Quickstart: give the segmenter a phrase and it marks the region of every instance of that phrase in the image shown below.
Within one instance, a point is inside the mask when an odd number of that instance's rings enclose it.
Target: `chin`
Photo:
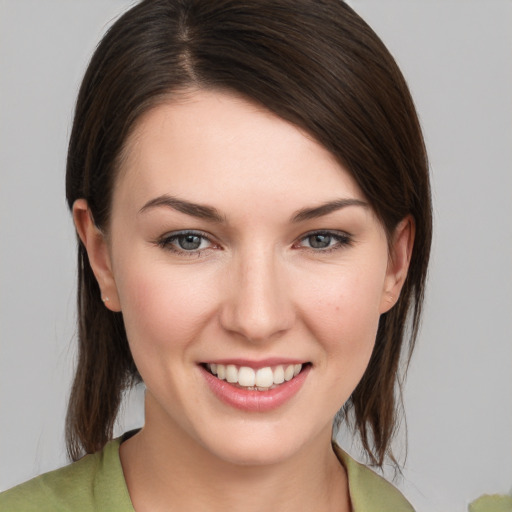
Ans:
[[[208,440],[203,440],[203,445],[211,454],[227,463],[240,466],[265,466],[279,464],[298,456],[306,450],[311,441],[312,437],[323,442],[330,444],[330,438],[331,432],[330,428],[325,435],[312,436],[302,425],[300,429],[296,429],[283,425],[257,425],[241,425],[240,429],[225,429],[223,433],[216,436],[210,431]]]

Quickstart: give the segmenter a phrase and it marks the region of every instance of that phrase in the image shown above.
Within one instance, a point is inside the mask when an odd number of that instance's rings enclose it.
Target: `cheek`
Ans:
[[[212,299],[211,288],[206,289],[204,284],[208,279],[180,269],[173,269],[163,262],[156,262],[150,266],[147,261],[138,265],[135,260],[134,263],[119,269],[117,283],[126,330],[132,351],[138,352],[141,348],[146,351],[159,353],[187,346],[197,335],[210,316]]]
[[[303,307],[309,328],[328,353],[332,361],[346,369],[359,371],[367,364],[374,346],[380,315],[379,309],[385,273],[385,265],[365,265],[361,264],[350,268],[341,268],[320,280],[310,283],[308,299],[303,290],[304,302],[309,302],[309,307]]]

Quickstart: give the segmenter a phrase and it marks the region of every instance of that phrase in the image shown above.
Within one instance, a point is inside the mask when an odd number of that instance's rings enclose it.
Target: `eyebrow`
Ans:
[[[315,207],[301,209],[292,216],[292,222],[296,223],[321,217],[343,208],[351,206],[357,206],[365,208],[369,208],[369,204],[361,200],[349,198],[351,199],[340,199],[327,202]]]
[[[220,214],[216,208],[195,203],[164,194],[148,201],[139,211],[139,214],[151,209],[161,207],[166,207],[194,217],[214,222],[221,223],[225,222],[225,218]],[[340,199],[324,203],[318,206],[306,208],[297,211],[291,218],[292,222],[296,223],[321,217],[343,208],[351,206],[357,206],[365,208],[369,208],[368,203],[357,199]]]
[[[151,209],[159,207],[166,207],[194,217],[218,223],[225,222],[225,218],[213,207],[197,204],[165,194],[148,201],[139,211],[139,214]]]

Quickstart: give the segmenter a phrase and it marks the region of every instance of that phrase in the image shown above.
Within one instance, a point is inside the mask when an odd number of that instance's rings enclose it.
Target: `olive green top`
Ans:
[[[101,452],[89,455],[70,465],[42,475],[0,494],[0,512],[88,512],[97,511],[120,512],[134,512],[124,477],[119,455],[119,446],[125,437],[123,436],[108,443]],[[414,512],[411,506],[399,491],[381,477],[363,465],[358,463],[336,445],[334,449],[340,461],[347,470],[353,512]]]

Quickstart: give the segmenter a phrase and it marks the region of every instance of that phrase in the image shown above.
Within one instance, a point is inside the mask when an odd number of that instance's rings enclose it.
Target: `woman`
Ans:
[[[93,55],[79,94],[68,153],[67,196],[79,237],[79,360],[68,412],[68,447],[75,464],[37,478],[2,495],[0,503],[7,510],[213,510],[222,509],[412,510],[397,490],[331,444],[333,421],[343,429],[353,424],[373,465],[383,465],[396,422],[396,388],[400,356],[412,349],[419,322],[431,236],[430,194],[425,150],[414,107],[401,73],[378,37],[348,6],[335,0],[265,1],[145,0],[130,10],[113,25]],[[111,436],[122,391],[142,378],[146,386],[146,426],[115,441]],[[405,340],[409,314],[412,324]]]

